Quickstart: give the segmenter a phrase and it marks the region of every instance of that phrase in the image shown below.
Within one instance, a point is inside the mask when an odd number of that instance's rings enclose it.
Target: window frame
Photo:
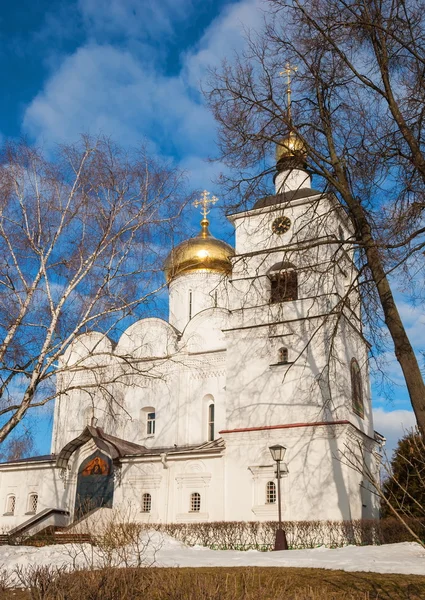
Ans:
[[[156,424],[156,411],[152,411],[154,412],[147,412],[146,415],[146,435],[151,437],[155,436]]]
[[[192,492],[190,495],[190,508],[189,512],[192,513],[199,513],[201,510],[201,494],[198,492]]]
[[[152,511],[152,497],[150,493],[146,492],[142,494],[142,505],[141,512],[145,514],[150,514]]]
[[[273,505],[277,503],[277,494],[276,483],[273,481],[269,480],[266,484],[266,505]]]
[[[6,498],[6,510],[4,514],[7,516],[15,516],[16,508],[16,503],[17,499],[15,494],[8,494]]]
[[[298,274],[294,267],[288,267],[286,269],[278,271],[273,271],[269,272],[270,288],[269,304],[278,304],[284,302],[294,301],[298,300]]]
[[[208,406],[208,421],[207,425],[208,427],[208,441],[214,441],[215,437],[215,406],[214,402],[211,402]]]
[[[361,373],[360,365],[355,357],[352,357],[350,364],[351,394],[351,403],[353,412],[361,418],[364,419],[364,409],[363,386],[363,379]]]
[[[37,510],[38,506],[39,496],[37,492],[30,492],[28,496],[27,513],[25,514],[33,514],[33,515],[37,514]],[[35,504],[33,498],[36,498]]]
[[[287,347],[280,347],[278,350],[278,363],[276,364],[288,364],[289,362],[289,352]]]

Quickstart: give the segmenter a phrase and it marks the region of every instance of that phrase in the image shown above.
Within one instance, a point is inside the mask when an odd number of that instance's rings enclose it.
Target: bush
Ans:
[[[365,545],[404,542],[413,540],[412,536],[398,519],[386,519],[380,521],[370,520],[336,521],[289,521],[283,523],[287,538],[289,547],[293,549],[312,548],[324,545],[330,547],[341,547],[348,544],[359,545]],[[228,550],[248,550],[253,549],[267,551],[273,548],[276,530],[278,525],[277,521],[257,522],[236,522],[181,523],[177,524],[150,525],[190,546],[199,545],[213,549]],[[421,539],[425,539],[425,521],[411,519],[407,522],[412,529]]]

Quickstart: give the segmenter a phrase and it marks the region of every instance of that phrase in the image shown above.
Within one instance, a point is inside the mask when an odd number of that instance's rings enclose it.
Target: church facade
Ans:
[[[79,337],[65,355],[57,378],[58,396],[55,406],[51,455],[0,464],[0,525],[4,531],[53,511],[61,511],[68,524],[96,508],[130,508],[134,519],[145,522],[260,521],[278,519],[276,468],[268,448],[279,443],[286,448],[281,480],[283,520],[344,520],[379,517],[378,503],[361,470],[379,470],[379,446],[382,439],[373,429],[368,363],[368,344],[363,335],[355,261],[350,242],[352,233],[343,209],[333,197],[312,189],[301,142],[290,134],[278,148],[275,194],[258,200],[252,208],[229,216],[235,230],[235,248],[211,236],[208,227],[208,193],[204,193],[201,203],[204,209],[200,234],[173,248],[164,267],[169,291],[169,319],[147,318],[135,323],[124,332],[116,346],[103,334],[93,332]]]

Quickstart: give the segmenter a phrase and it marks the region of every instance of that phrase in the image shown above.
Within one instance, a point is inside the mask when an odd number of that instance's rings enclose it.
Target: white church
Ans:
[[[379,505],[361,470],[350,465],[353,456],[374,474],[379,467],[379,449],[383,439],[373,428],[368,363],[368,343],[362,332],[361,310],[353,250],[350,244],[352,233],[346,214],[335,198],[312,189],[302,141],[291,133],[278,145],[274,195],[259,199],[251,208],[228,216],[235,230],[235,248],[209,234],[207,214],[214,199],[205,192],[199,202],[203,210],[200,233],[172,248],[164,267],[169,293],[169,319],[145,318],[128,327],[116,345],[101,333],[92,332],[79,337],[64,357],[58,387],[50,455],[0,464],[0,525],[3,531],[30,523],[71,523],[94,510],[132,506],[134,518],[142,522],[264,521],[278,519],[276,468],[269,447],[278,444],[286,448],[281,479],[283,520],[344,520],[379,517]]]

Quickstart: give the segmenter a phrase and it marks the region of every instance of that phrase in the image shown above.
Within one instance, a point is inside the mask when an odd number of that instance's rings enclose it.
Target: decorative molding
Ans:
[[[211,473],[181,473],[176,476],[177,488],[180,489],[185,488],[208,487],[210,483],[211,479]]]
[[[273,503],[275,504],[271,504],[257,505],[252,507],[252,512],[257,516],[269,519],[277,518],[278,514],[278,508],[277,503]]]
[[[195,373],[191,375],[192,379],[195,380],[201,380],[203,379],[223,377],[226,375],[226,371],[223,369],[224,370],[212,371],[205,371],[201,373]]]

